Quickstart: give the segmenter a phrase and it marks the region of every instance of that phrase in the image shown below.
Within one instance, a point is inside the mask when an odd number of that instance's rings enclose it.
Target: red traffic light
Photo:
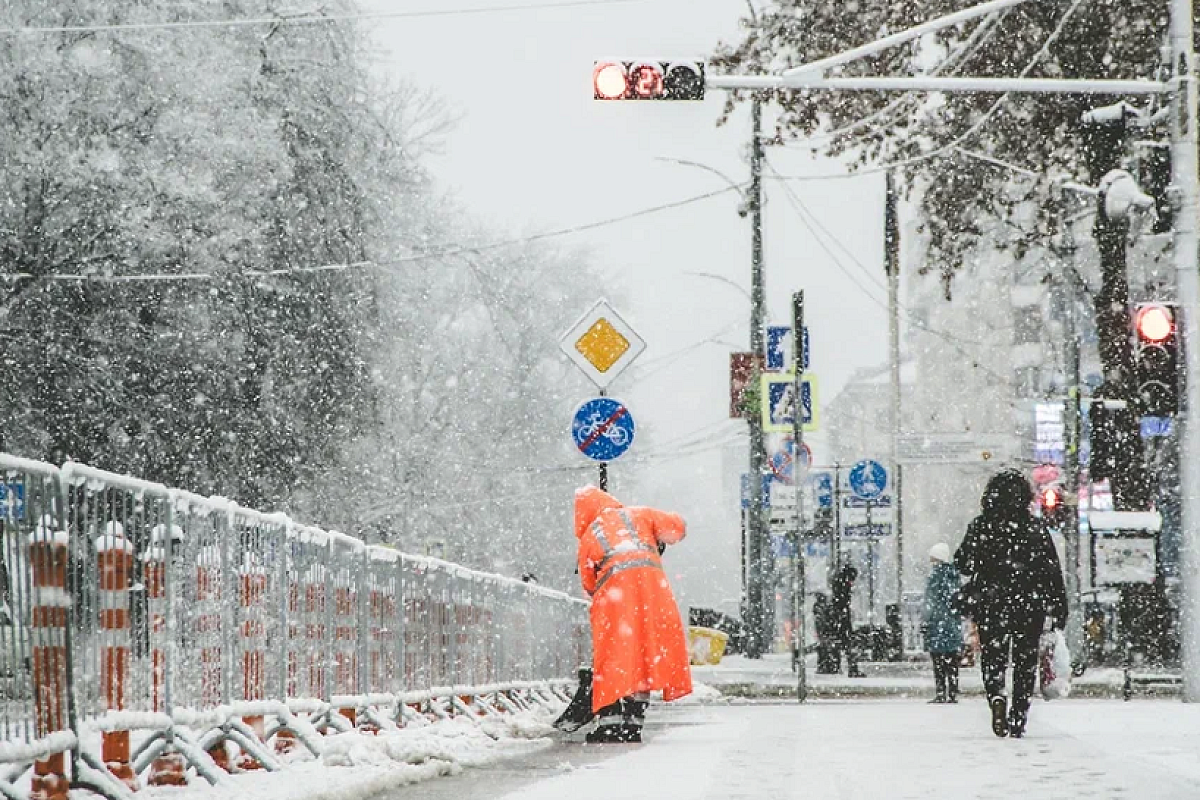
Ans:
[[[1139,338],[1143,341],[1154,343],[1163,342],[1170,338],[1174,331],[1174,320],[1170,309],[1161,305],[1146,305],[1138,309],[1135,319],[1135,327]]]
[[[1041,497],[1041,502],[1044,510],[1049,513],[1053,512],[1061,505],[1062,499],[1061,489],[1057,487],[1048,487],[1042,490]]]
[[[652,60],[632,61],[595,61],[593,71],[594,100],[701,100],[704,94],[704,65],[698,62],[673,62]]]
[[[599,62],[595,65],[593,75],[594,93],[595,99],[611,100],[624,98],[628,89],[626,68],[623,64],[612,62]]]

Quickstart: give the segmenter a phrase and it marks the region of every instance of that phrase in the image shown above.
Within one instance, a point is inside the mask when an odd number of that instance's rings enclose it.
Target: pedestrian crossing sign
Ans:
[[[794,424],[794,377],[789,375],[764,374],[762,378],[761,394],[763,430],[767,432],[792,432]],[[817,405],[817,385],[815,375],[804,374],[802,378],[801,393],[802,423],[805,433],[818,430]]]

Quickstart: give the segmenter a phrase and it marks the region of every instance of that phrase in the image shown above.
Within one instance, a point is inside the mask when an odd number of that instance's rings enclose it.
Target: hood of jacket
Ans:
[[[620,508],[624,506],[616,498],[594,486],[588,486],[575,490],[574,523],[576,539],[581,538],[588,526],[604,511],[611,508]]]
[[[1019,519],[1029,514],[1029,509],[1033,499],[1033,494],[1029,482],[1018,470],[1005,470],[993,476],[988,482],[981,499],[981,511],[985,517],[1008,520]]]

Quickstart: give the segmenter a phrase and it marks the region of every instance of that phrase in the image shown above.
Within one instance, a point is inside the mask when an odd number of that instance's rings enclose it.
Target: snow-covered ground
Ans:
[[[1082,700],[1035,704],[1025,740],[997,739],[991,734],[984,702],[975,698],[953,706],[933,706],[914,700],[817,701],[804,705],[775,702],[653,707],[645,745],[558,745],[535,756],[384,795],[385,800],[609,800],[662,800],[667,797],[694,800],[786,799],[912,800],[932,798],[1019,800],[1065,799],[1178,800],[1200,796],[1200,707],[1169,701]]]
[[[927,659],[894,663],[864,662],[861,667],[866,677],[849,679],[844,671],[839,675],[821,675],[815,673],[815,658],[810,657],[807,671],[810,696],[825,699],[883,696],[910,697],[931,697],[935,689],[931,666]],[[692,666],[694,679],[734,695],[765,696],[794,691],[797,681],[796,674],[790,669],[790,656],[771,654],[760,660],[752,660],[739,656],[727,656],[716,666]],[[1120,697],[1123,678],[1121,670],[1113,668],[1089,668],[1084,675],[1073,681],[1073,691],[1079,696]],[[960,684],[963,695],[982,695],[983,687],[978,667],[963,667],[960,671]]]
[[[230,800],[234,798],[252,798],[256,800],[359,800],[399,787],[461,772],[466,768],[480,767],[552,748],[552,712],[537,710],[476,722],[460,716],[429,725],[373,735],[354,731],[325,738],[322,758],[315,760],[303,750],[292,755],[284,770],[276,773],[250,772],[225,777],[221,785],[211,786],[200,779],[185,787],[157,787],[138,792],[140,797],[162,800]]]

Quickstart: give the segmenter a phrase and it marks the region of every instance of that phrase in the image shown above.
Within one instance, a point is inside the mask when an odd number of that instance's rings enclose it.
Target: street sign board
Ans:
[[[850,495],[843,498],[843,507],[850,509],[863,509],[867,508],[869,504],[872,509],[890,509],[892,505],[892,499],[890,495],[881,495],[872,499],[868,499],[854,495]]]
[[[874,460],[866,459],[858,462],[851,468],[848,478],[851,491],[858,497],[868,500],[874,500],[883,495],[887,485],[887,473],[882,464]]]
[[[23,520],[25,516],[25,486],[23,478],[14,478],[0,483],[0,517],[11,522]]]
[[[832,508],[834,496],[833,477],[831,472],[820,472],[810,473],[810,479],[813,483],[816,504],[818,508]]]
[[[750,503],[750,482],[748,474],[744,473],[740,475],[741,495],[741,507],[748,510]],[[771,507],[771,493],[770,489],[771,477],[763,474],[761,487],[762,497],[762,504],[765,509]]]
[[[603,298],[584,314],[560,339],[560,348],[600,389],[604,389],[645,350],[646,344],[628,323],[624,321]]]
[[[892,531],[892,527],[891,523],[873,523],[869,526],[865,524],[859,524],[847,525],[843,527],[842,534],[844,538],[879,538],[891,535]]]
[[[745,394],[753,379],[756,360],[761,368],[762,358],[757,360],[751,352],[730,353],[730,418],[741,418],[746,416],[749,410],[745,408]]]
[[[762,378],[762,408],[763,430],[769,432],[793,432],[793,413],[794,378],[786,375],[764,374]],[[817,392],[816,377],[805,374],[802,378],[802,415],[803,431],[808,432],[817,430]]]
[[[1001,434],[947,433],[932,432],[926,433],[901,434],[897,438],[897,456],[899,462],[913,464],[982,463],[1006,458],[1010,447],[1009,438]]]
[[[781,445],[770,454],[769,465],[772,479],[788,486],[794,485],[795,473],[795,457],[796,451],[794,438],[786,436]],[[806,467],[812,463],[812,453],[807,443],[801,443],[800,461]]]
[[[635,434],[634,420],[627,407],[620,401],[610,397],[597,397],[584,402],[576,410],[572,424],[572,438],[578,450],[592,460],[603,462],[613,461],[625,454],[632,445]]]
[[[794,363],[793,338],[791,326],[768,326],[766,330],[766,370],[772,372],[794,372]],[[808,371],[810,367],[810,343],[808,327],[803,329],[802,371]]]

